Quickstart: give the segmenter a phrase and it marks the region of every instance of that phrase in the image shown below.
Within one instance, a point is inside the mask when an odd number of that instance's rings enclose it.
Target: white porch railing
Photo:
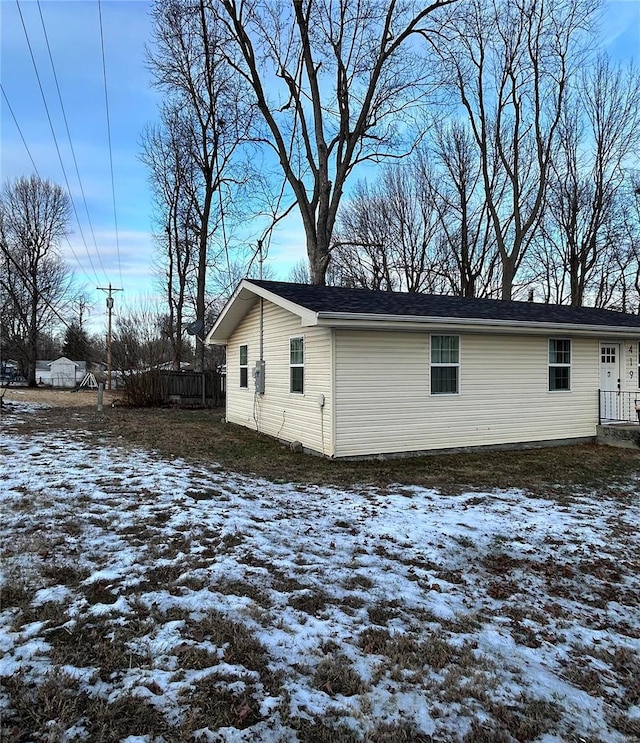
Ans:
[[[640,423],[640,389],[636,392],[620,391],[599,390],[599,423],[616,422]]]

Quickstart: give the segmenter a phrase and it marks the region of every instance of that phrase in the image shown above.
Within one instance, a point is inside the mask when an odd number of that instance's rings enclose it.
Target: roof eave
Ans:
[[[523,332],[528,334],[569,333],[573,335],[619,337],[630,337],[640,336],[640,328],[631,326],[615,326],[574,323],[542,322],[473,318],[463,318],[436,316],[410,316],[331,312],[318,312],[316,325],[359,329],[391,329],[424,330],[425,326],[436,327],[444,327],[461,331],[474,332],[491,331],[501,333]]]

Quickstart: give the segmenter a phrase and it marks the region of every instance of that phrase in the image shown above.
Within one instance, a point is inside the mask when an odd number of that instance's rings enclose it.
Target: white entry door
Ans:
[[[620,416],[619,404],[620,376],[620,363],[621,347],[619,343],[600,343],[600,388],[603,393],[601,396],[601,414],[603,418],[611,420],[618,420]]]

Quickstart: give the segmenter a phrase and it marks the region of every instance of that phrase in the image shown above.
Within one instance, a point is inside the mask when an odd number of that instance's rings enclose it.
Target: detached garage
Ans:
[[[352,457],[474,447],[592,440],[606,407],[606,417],[617,421],[640,394],[638,389],[640,317],[612,311],[533,303],[374,291],[244,279],[237,288],[208,335],[207,343],[227,346],[227,419],[330,457]]]

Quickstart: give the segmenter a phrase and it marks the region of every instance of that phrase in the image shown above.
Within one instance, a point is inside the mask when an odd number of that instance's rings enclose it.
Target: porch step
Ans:
[[[613,423],[611,424],[604,424],[596,426],[596,440],[599,444],[640,450],[640,424],[618,423],[620,424]]]

